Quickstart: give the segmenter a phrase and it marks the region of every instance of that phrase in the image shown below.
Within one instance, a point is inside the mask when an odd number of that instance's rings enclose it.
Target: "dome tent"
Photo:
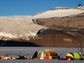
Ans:
[[[78,53],[67,53],[66,57],[68,57],[68,56],[74,59],[78,59],[82,58],[80,54]]]
[[[52,57],[53,60],[55,56],[58,56],[58,53],[57,52],[53,50],[45,49],[46,50],[42,50],[38,52],[38,57],[40,58],[43,52],[43,58],[44,56],[45,55],[53,56]]]

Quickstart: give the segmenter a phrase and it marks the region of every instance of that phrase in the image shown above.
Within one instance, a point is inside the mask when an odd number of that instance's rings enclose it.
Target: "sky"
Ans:
[[[0,16],[9,16],[22,15],[26,16],[35,14],[37,12],[43,12],[49,9],[57,7],[75,7],[79,4],[80,4],[84,5],[84,0],[0,0]]]

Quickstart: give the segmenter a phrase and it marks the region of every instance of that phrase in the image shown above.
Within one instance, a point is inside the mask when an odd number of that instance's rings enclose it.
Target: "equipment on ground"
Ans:
[[[36,58],[38,53],[37,50],[32,57],[32,59]]]
[[[10,60],[12,58],[8,55],[2,55],[1,58],[2,59]]]
[[[24,56],[18,55],[16,59],[26,59]]]

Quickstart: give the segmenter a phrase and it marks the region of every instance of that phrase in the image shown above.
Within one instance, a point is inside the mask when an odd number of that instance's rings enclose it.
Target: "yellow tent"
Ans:
[[[38,57],[40,58],[43,51],[44,55],[48,55],[52,56],[52,60],[53,59],[55,58],[53,57],[58,55],[56,51],[47,49],[46,50],[42,50],[38,52]]]
[[[82,56],[78,53],[67,53],[66,57],[67,56],[69,56],[73,58],[74,59],[80,59],[81,57]]]

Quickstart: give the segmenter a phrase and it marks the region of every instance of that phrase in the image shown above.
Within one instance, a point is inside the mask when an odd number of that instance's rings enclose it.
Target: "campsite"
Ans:
[[[3,53],[3,55],[8,54],[10,57],[14,57],[16,55],[26,56],[27,54],[27,56],[32,57],[34,55],[35,51],[39,52],[40,55],[40,52],[44,51],[46,49],[47,50],[51,50],[52,51],[53,49],[54,53],[55,56],[56,52],[57,52],[58,56],[59,54],[61,59],[61,57],[66,57],[67,54],[73,52],[71,53],[75,52],[73,53],[78,53],[78,48],[62,48],[48,47],[10,47],[12,48],[6,47],[1,47],[0,50],[0,57]],[[57,63],[62,63],[66,62],[71,63],[71,62],[75,63],[73,62],[79,63],[80,62],[84,62],[84,60],[77,59],[71,60],[65,60],[51,59],[33,59],[29,58],[31,59],[10,59],[12,60],[6,59],[8,60],[4,59],[5,60],[0,59],[1,62],[3,63],[7,62],[8,63],[12,63],[10,62],[14,63],[18,63],[16,62],[23,63],[29,63],[27,62],[31,63],[35,62],[33,63],[40,63],[38,62],[44,63],[48,62],[49,63],[53,62],[54,63],[59,62]],[[52,55],[53,55],[53,54],[51,51]],[[84,50],[84,49],[83,48],[83,50]]]
[[[65,0],[61,0],[63,1],[57,0],[0,0],[0,63],[84,63],[84,26],[84,0],[79,1],[75,0],[69,0],[71,1]]]

